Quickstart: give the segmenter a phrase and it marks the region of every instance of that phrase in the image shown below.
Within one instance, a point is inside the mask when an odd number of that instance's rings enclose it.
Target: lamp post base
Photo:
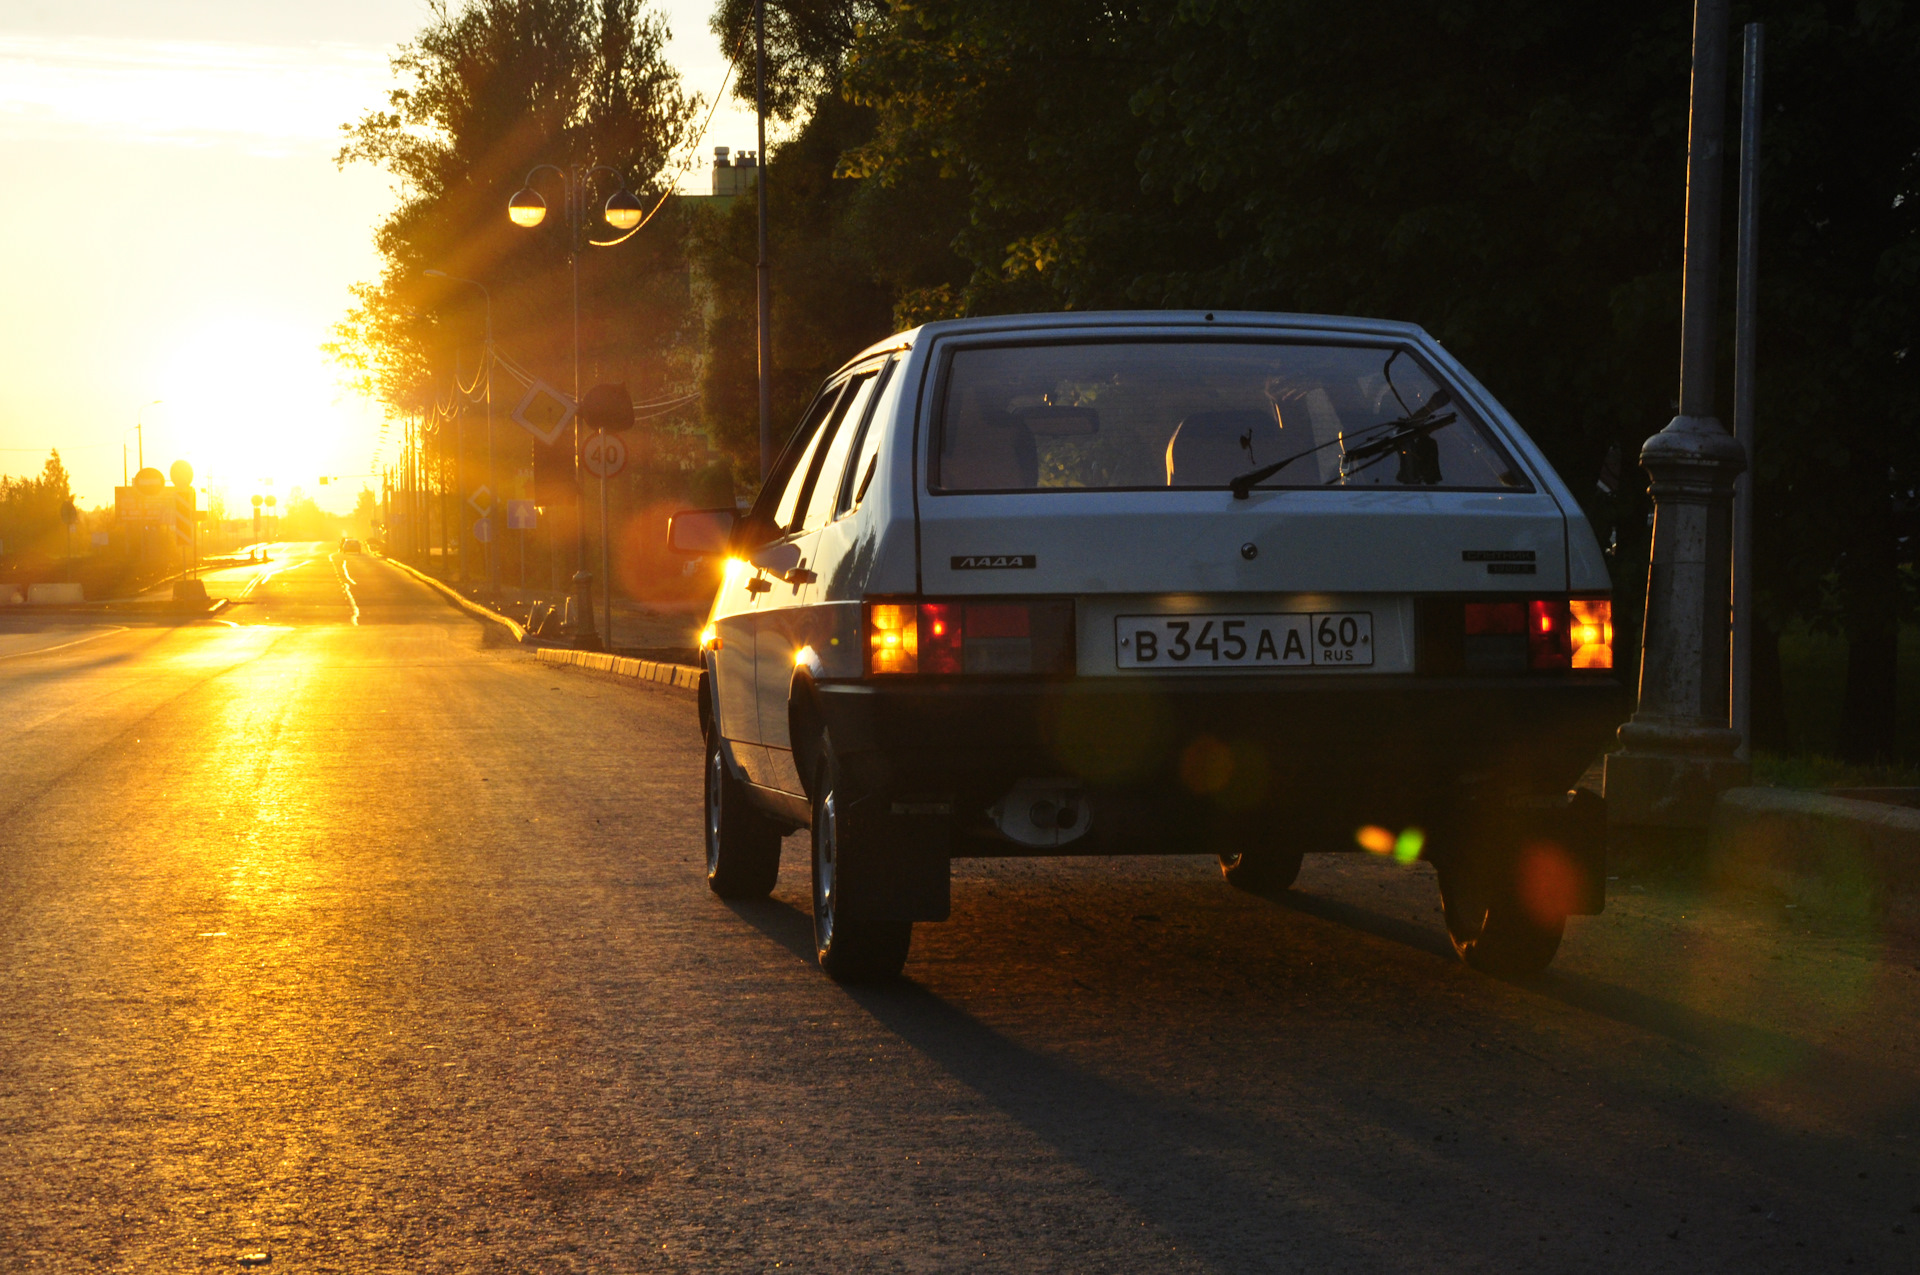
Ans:
[[[1750,766],[1733,755],[1741,739],[1737,733],[1726,728],[1678,726],[1630,722],[1619,731],[1623,749],[1606,757],[1604,784],[1610,826],[1691,830],[1706,833],[1718,795],[1728,788],[1743,786],[1750,780]]]

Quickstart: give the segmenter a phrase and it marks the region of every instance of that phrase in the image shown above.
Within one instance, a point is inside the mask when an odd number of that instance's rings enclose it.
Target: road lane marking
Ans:
[[[23,658],[30,656],[41,655],[66,649],[110,634],[129,631],[125,626],[113,626],[55,646],[36,648],[4,655],[0,655],[0,661]]]
[[[351,586],[357,583],[351,576],[347,569],[343,554],[337,553],[331,556],[342,581],[342,588],[349,604],[352,608],[351,624],[359,625],[360,611]]]

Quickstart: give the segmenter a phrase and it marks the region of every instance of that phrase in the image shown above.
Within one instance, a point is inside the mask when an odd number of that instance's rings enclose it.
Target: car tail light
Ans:
[[[908,604],[870,604],[867,608],[867,631],[868,671],[873,674],[904,674],[918,672],[918,637],[915,606]]]
[[[1530,602],[1528,608],[1528,667],[1534,671],[1567,669],[1570,663],[1568,604],[1564,600],[1544,599]]]
[[[1464,632],[1470,636],[1497,635],[1518,635],[1525,632],[1527,620],[1526,605],[1520,602],[1502,602],[1498,603],[1467,603],[1464,607]]]
[[[1574,599],[1569,604],[1571,616],[1569,643],[1572,651],[1571,666],[1576,669],[1611,669],[1613,665],[1613,631],[1611,621],[1611,602],[1607,599]]]
[[[1520,600],[1456,601],[1438,599],[1421,603],[1419,667],[1425,672],[1506,675],[1569,670],[1610,670],[1613,666],[1610,600],[1549,598]]]
[[[868,603],[867,612],[868,673],[874,675],[919,673],[929,675],[994,674],[1026,675],[1071,673],[1073,669],[1073,609],[1071,601],[949,599],[914,603]]]

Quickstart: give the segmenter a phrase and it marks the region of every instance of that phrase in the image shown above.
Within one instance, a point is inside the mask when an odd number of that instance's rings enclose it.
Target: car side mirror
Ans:
[[[675,513],[669,519],[667,547],[670,552],[691,555],[719,555],[727,552],[738,520],[737,510],[729,509],[709,509],[705,510],[686,510]]]

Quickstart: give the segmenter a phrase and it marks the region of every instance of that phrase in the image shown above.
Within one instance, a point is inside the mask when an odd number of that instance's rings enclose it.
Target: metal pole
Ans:
[[[470,537],[466,533],[464,513],[466,487],[465,468],[466,452],[464,430],[467,403],[466,398],[460,387],[460,363],[459,350],[456,344],[454,352],[455,390],[455,452],[452,485],[457,494],[451,515],[459,520],[452,531],[458,542],[458,582],[463,586],[469,582],[468,547]],[[449,516],[443,497],[443,525]]]
[[[1731,724],[1742,740],[1736,755],[1745,761],[1751,758],[1752,548],[1755,437],[1754,430],[1757,317],[1758,185],[1765,27],[1757,21],[1744,27],[1742,115],[1738,193],[1737,293],[1735,330],[1733,432],[1746,453],[1747,468],[1736,482],[1733,518],[1733,559],[1731,684],[1730,688]]]
[[[754,11],[756,50],[755,71],[756,135],[758,149],[756,155],[757,238],[758,254],[756,277],[757,291],[758,388],[760,474],[763,482],[770,471],[774,460],[771,377],[772,373],[772,355],[765,112],[765,0],[755,0]]]
[[[1720,216],[1724,159],[1724,114],[1729,0],[1700,0],[1696,8],[1694,81],[1691,95],[1683,298],[1680,415],[1710,419],[1715,411],[1715,354]]]
[[[487,480],[490,500],[487,512],[483,516],[488,526],[489,536],[485,549],[492,602],[498,605],[500,590],[498,549],[496,543],[500,529],[494,518],[494,511],[498,507],[501,497],[496,478],[491,387],[494,368],[494,350],[490,293],[486,293],[486,361],[485,384],[487,464]]]
[[[603,635],[606,649],[613,649],[612,585],[610,575],[610,551],[608,509],[608,480],[604,473],[600,476],[601,550],[600,556],[604,615]]]
[[[596,633],[591,594],[592,576],[589,570],[588,542],[584,511],[584,481],[581,452],[581,425],[577,409],[580,399],[579,263],[586,237],[585,182],[590,175],[574,167],[569,170],[568,203],[572,240],[573,397],[576,408],[572,429],[576,531],[576,559],[573,645],[581,649],[599,649],[601,644]]]

